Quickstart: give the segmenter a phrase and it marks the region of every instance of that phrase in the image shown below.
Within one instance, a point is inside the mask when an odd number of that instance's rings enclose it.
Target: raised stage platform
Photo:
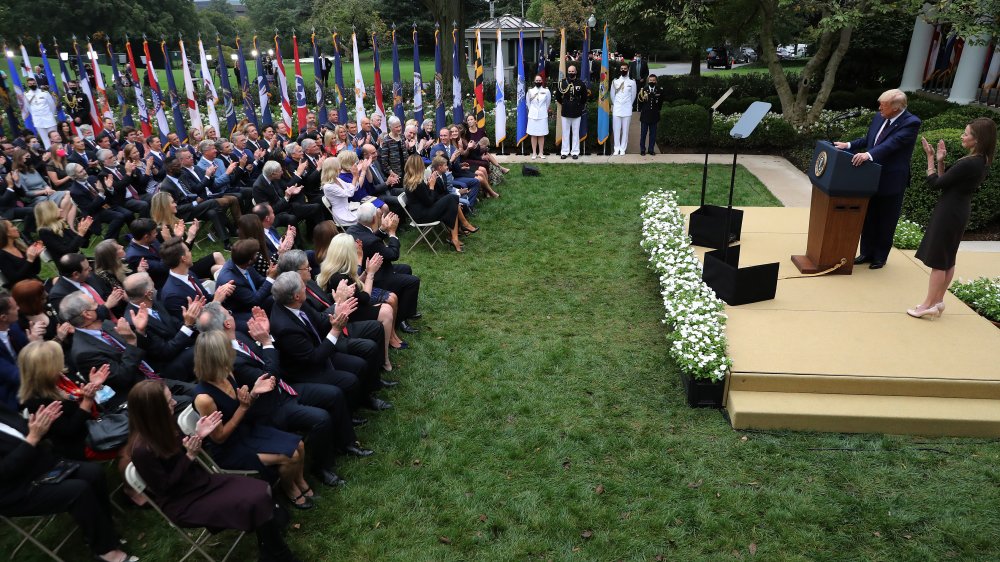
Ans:
[[[853,275],[831,275],[809,278],[780,279],[800,274],[789,258],[805,251],[809,208],[744,208],[740,266],[779,261],[780,269],[776,296],[773,300],[727,308],[729,351],[735,365],[726,386],[725,406],[735,429],[773,429],[994,437],[1000,436],[1000,330],[948,293],[945,313],[938,319],[913,319],[904,311],[921,301],[926,291],[929,270],[909,252],[894,249],[883,270],[855,267]],[[956,277],[1000,276],[1000,254],[961,252],[958,259]],[[696,247],[700,258],[706,249]]]

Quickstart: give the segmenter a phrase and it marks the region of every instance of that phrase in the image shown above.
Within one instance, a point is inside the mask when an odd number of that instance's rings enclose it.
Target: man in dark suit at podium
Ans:
[[[873,119],[866,136],[847,142],[834,142],[836,148],[855,152],[852,162],[857,167],[870,160],[882,166],[878,190],[869,202],[860,241],[860,254],[855,260],[855,264],[869,263],[869,269],[881,269],[885,264],[891,247],[896,226],[900,216],[905,190],[910,182],[910,164],[921,121],[917,116],[907,111],[907,95],[900,90],[891,88],[879,96],[879,110]]]

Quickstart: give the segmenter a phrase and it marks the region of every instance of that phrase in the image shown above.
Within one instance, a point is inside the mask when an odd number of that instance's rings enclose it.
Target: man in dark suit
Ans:
[[[381,220],[376,208],[370,203],[363,203],[357,211],[357,223],[346,230],[356,239],[362,241],[364,261],[378,253],[382,255],[383,263],[374,280],[375,286],[394,292],[399,300],[398,314],[400,330],[407,333],[413,333],[419,331],[407,321],[420,318],[417,307],[420,279],[412,274],[412,270],[408,264],[393,264],[400,256],[400,245],[396,232],[399,222],[398,216],[391,212]]]
[[[642,57],[641,53],[636,53],[633,61],[629,62],[629,75],[632,79],[641,84],[645,82],[650,74],[648,64],[644,57]],[[599,78],[599,71],[597,75]]]
[[[234,283],[218,283],[214,293],[210,292],[201,281],[191,270],[193,263],[193,256],[181,237],[173,237],[166,240],[160,248],[160,257],[169,271],[167,278],[158,296],[165,310],[178,322],[183,321],[183,310],[189,300],[193,300],[199,297],[222,303],[231,295],[235,288]]]
[[[18,391],[20,384],[20,375],[17,363],[17,355],[23,347],[28,344],[28,337],[20,327],[18,323],[19,310],[17,304],[8,292],[0,290],[0,406],[6,406],[16,411],[18,405]],[[41,339],[38,335],[32,339]]]
[[[257,272],[253,265],[260,250],[258,241],[254,239],[245,239],[235,242],[230,257],[219,271],[216,282],[221,285],[232,282],[234,286],[234,292],[224,301],[224,306],[231,311],[240,323],[244,324],[249,319],[251,311],[255,307],[269,309],[272,303],[271,288],[278,271],[276,265],[270,268],[266,277]]]
[[[306,230],[307,236],[311,233],[311,227],[323,219],[324,209],[320,203],[307,203],[305,196],[301,193],[303,188],[300,184],[294,184],[286,187],[282,179],[283,171],[280,163],[272,160],[264,164],[261,175],[253,185],[253,200],[257,203],[268,203],[273,209],[277,217],[276,223],[279,227],[304,221],[307,226]]]
[[[194,381],[194,346],[195,338],[194,325],[206,301],[204,297],[198,297],[189,300],[187,305],[182,308],[182,323],[176,322],[163,305],[155,300],[156,290],[149,273],[141,272],[127,276],[123,285],[129,302],[125,317],[137,335],[147,338],[145,359],[161,375],[177,380]],[[135,318],[144,315],[145,329],[139,330]]]
[[[336,385],[344,391],[352,405],[367,407],[378,410],[390,408],[390,404],[368,394],[377,387],[377,381],[365,375],[366,367],[364,360],[349,353],[347,342],[342,332],[347,323],[349,315],[356,307],[356,301],[344,304],[335,316],[324,316],[303,305],[306,300],[305,286],[297,272],[286,272],[279,276],[274,285],[274,305],[271,310],[270,325],[280,355],[285,377],[296,382],[317,382]]]
[[[327,485],[336,485],[344,483],[333,470],[336,453],[343,452],[357,456],[368,456],[373,453],[359,446],[348,406],[343,393],[337,386],[319,383],[301,383],[289,384],[282,379],[278,353],[271,336],[269,320],[262,309],[255,309],[249,324],[249,336],[236,330],[236,322],[228,311],[217,303],[210,303],[202,310],[197,327],[202,333],[214,330],[224,331],[231,341],[236,352],[233,369],[238,384],[251,384],[267,372],[278,379],[275,391],[260,395],[248,414],[280,429],[305,435],[311,454],[313,473]]]
[[[106,295],[100,294],[92,284],[94,278],[91,264],[83,254],[77,253],[71,253],[63,256],[57,261],[56,265],[59,277],[48,293],[48,302],[54,309],[58,310],[62,299],[73,292],[84,291],[98,304],[98,313],[101,318],[115,320],[123,313],[126,302],[126,297],[124,291],[116,288]]]
[[[105,383],[119,395],[125,396],[136,383],[147,379],[162,380],[175,396],[182,409],[194,399],[194,385],[163,377],[145,359],[144,347],[148,345],[148,339],[140,335],[146,331],[145,315],[133,316],[137,332],[122,318],[116,323],[101,320],[97,314],[97,306],[91,297],[81,290],[64,297],[59,308],[60,317],[74,326],[74,331],[71,355],[74,363],[81,373],[87,373],[92,368],[99,368],[107,363],[111,371]]]
[[[265,203],[260,203],[253,207],[252,212],[260,218],[264,232],[264,237],[268,252],[272,259],[277,259],[282,242],[282,235],[276,230],[275,225],[277,218],[269,204]],[[295,226],[289,225],[288,230],[294,238]]]
[[[71,147],[68,147],[66,159],[68,163],[76,163],[89,170],[96,170],[101,165],[96,159],[96,147],[92,150],[88,149],[85,139],[79,136],[74,136],[71,141]]]
[[[112,207],[110,200],[112,181],[111,175],[93,176],[88,176],[85,168],[78,164],[67,164],[66,173],[74,179],[69,185],[69,192],[72,199],[79,209],[81,215],[93,217],[94,221],[90,229],[91,234],[99,234],[104,223],[108,225],[106,238],[117,239],[123,225],[130,221],[133,217],[133,213],[123,208]]]
[[[150,205],[135,188],[132,184],[132,174],[136,165],[130,161],[120,166],[114,152],[107,149],[100,149],[97,153],[97,159],[102,165],[100,175],[107,176],[111,179],[111,186],[109,191],[108,202],[114,207],[127,210],[137,214],[141,217],[149,217]]]
[[[168,157],[166,161],[167,176],[160,184],[159,190],[170,193],[177,205],[176,215],[187,221],[197,218],[206,218],[211,221],[217,239],[223,241],[224,248],[229,249],[229,232],[224,223],[218,201],[199,197],[196,192],[189,189],[182,179],[182,167],[179,160],[174,157]]]
[[[166,280],[169,270],[163,263],[159,253],[160,244],[156,238],[157,225],[152,219],[140,218],[133,221],[128,227],[132,238],[126,248],[125,261],[132,271],[139,271],[139,267],[142,261],[146,260],[146,269],[158,289],[162,287]]]
[[[907,95],[899,89],[893,89],[885,91],[879,98],[879,110],[873,119],[866,136],[847,142],[834,142],[837,149],[854,151],[853,164],[859,166],[871,161],[882,166],[878,190],[869,201],[860,242],[860,254],[855,260],[855,264],[869,263],[869,269],[879,269],[884,266],[890,251],[896,226],[900,216],[905,190],[910,182],[910,165],[913,151],[922,121],[907,110]]]

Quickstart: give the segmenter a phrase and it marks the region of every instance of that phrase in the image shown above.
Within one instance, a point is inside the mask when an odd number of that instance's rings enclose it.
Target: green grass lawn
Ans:
[[[769,73],[766,63],[761,60],[756,62],[736,67],[730,69],[720,68],[710,69],[703,71],[703,76],[721,76],[751,74],[765,74]],[[786,70],[794,72],[799,72],[809,59],[794,59],[782,61],[781,65]]]
[[[341,490],[322,489],[318,508],[294,515],[288,539],[303,560],[404,561],[497,560],[722,560],[754,557],[764,560],[994,560],[1000,558],[994,535],[1000,523],[1000,444],[986,440],[775,432],[734,432],[719,411],[688,408],[667,352],[658,285],[640,248],[639,197],[656,188],[676,189],[683,204],[697,204],[701,175],[700,165],[541,165],[542,177],[525,178],[513,173],[498,189],[504,197],[483,203],[473,222],[483,230],[467,239],[466,254],[433,254],[421,247],[403,256],[422,278],[420,334],[407,338],[413,348],[392,354],[400,387],[385,393],[396,408],[379,414],[359,434],[377,452],[372,458],[344,460],[337,469],[350,483]],[[120,519],[133,552],[146,560],[177,560],[183,546],[149,511],[132,512]],[[773,206],[779,203],[742,167],[737,177],[736,204]],[[728,166],[713,166],[709,202],[724,203],[728,186]],[[238,551],[246,560],[255,556],[252,538]],[[42,560],[31,548],[18,559]],[[84,552],[76,537],[67,550]],[[10,533],[4,532],[0,545],[10,547]],[[403,235],[404,250],[414,236]]]

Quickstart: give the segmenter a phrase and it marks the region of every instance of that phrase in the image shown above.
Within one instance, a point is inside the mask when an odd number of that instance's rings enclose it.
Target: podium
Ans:
[[[852,153],[838,149],[828,142],[818,140],[808,174],[813,185],[806,253],[802,255],[792,255],[791,260],[802,274],[811,274],[826,271],[842,263],[833,273],[849,275],[853,270],[854,260],[865,218],[869,198],[876,193],[882,166],[869,161],[857,167],[852,164]]]

